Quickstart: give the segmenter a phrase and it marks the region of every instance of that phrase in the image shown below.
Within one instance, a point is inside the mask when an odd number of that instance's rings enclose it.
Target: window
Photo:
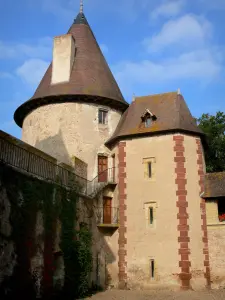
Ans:
[[[153,279],[155,278],[155,263],[154,259],[150,259],[150,278]]]
[[[144,203],[145,214],[146,226],[147,229],[155,229],[156,227],[156,215],[157,203],[153,201],[148,202]]]
[[[152,225],[153,225],[154,219],[154,212],[153,207],[149,207],[149,224]]]
[[[218,213],[219,221],[221,222],[225,222],[225,198],[220,198],[218,201]]]
[[[151,117],[146,117],[145,122],[145,127],[148,128],[151,126]]]
[[[148,109],[146,109],[142,115],[141,117],[142,121],[141,126],[145,126],[145,128],[147,128],[151,127],[153,121],[155,121],[157,119],[155,115]]]
[[[148,162],[148,177],[151,178],[152,176],[152,163],[150,162]]]
[[[149,158],[143,158],[144,172],[144,178],[152,181],[155,181],[155,166],[156,160],[153,156],[151,159],[151,157]]]
[[[99,124],[107,124],[107,120],[108,112],[106,110],[100,109],[99,110],[98,116],[99,122]]]

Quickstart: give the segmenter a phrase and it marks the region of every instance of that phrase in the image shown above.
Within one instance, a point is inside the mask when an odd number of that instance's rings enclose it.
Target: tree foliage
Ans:
[[[218,172],[225,171],[225,113],[218,111],[216,115],[204,114],[198,119],[197,118],[198,125],[206,135],[207,145],[205,149],[205,153],[206,165],[207,172]]]

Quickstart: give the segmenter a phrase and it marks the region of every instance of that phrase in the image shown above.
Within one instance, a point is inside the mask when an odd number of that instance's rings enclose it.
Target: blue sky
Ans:
[[[204,113],[215,114],[218,110],[225,111],[225,28],[224,24],[225,14],[225,0],[112,0],[84,0],[84,12],[93,30],[126,100],[130,103],[133,93],[137,96],[173,91],[180,89],[193,115],[197,117]],[[52,44],[54,36],[66,33],[79,9],[79,0],[0,0],[0,106],[0,129],[5,131],[17,137],[21,137],[21,129],[13,122],[13,113],[17,107],[32,96],[52,57]]]

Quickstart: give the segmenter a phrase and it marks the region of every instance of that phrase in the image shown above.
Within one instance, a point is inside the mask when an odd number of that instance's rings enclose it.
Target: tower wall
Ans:
[[[43,106],[35,110],[28,115],[23,122],[22,135],[22,140],[54,157],[58,160],[71,165],[74,156],[79,158],[88,164],[88,177],[91,181],[97,174],[97,154],[110,155],[109,149],[104,146],[105,141],[112,135],[121,117],[121,112],[106,106],[102,106],[93,104],[75,103],[62,103]],[[98,121],[98,113],[99,107],[108,110],[108,120],[107,125],[99,124]],[[112,167],[112,160],[108,159],[108,168]]]
[[[195,140],[201,141],[195,137],[186,135],[175,135],[169,134],[163,136],[147,137],[128,140],[124,143],[121,156],[124,161],[123,171],[119,182],[120,198],[120,208],[124,214],[120,213],[123,230],[119,244],[119,276],[121,283],[127,282],[128,286],[136,287],[140,286],[145,287],[159,285],[187,289],[191,287],[196,289],[205,287],[208,283],[205,277],[206,269],[206,248],[204,226],[204,215],[200,195],[200,183],[199,150],[199,146]],[[151,162],[151,171],[152,177],[148,178],[148,162]],[[150,225],[150,208],[152,208],[154,222]],[[151,268],[152,260],[154,265],[154,278],[152,278]]]

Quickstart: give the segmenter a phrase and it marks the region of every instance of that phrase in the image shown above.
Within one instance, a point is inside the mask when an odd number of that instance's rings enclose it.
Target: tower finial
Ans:
[[[80,13],[83,13],[83,0],[80,0]]]

